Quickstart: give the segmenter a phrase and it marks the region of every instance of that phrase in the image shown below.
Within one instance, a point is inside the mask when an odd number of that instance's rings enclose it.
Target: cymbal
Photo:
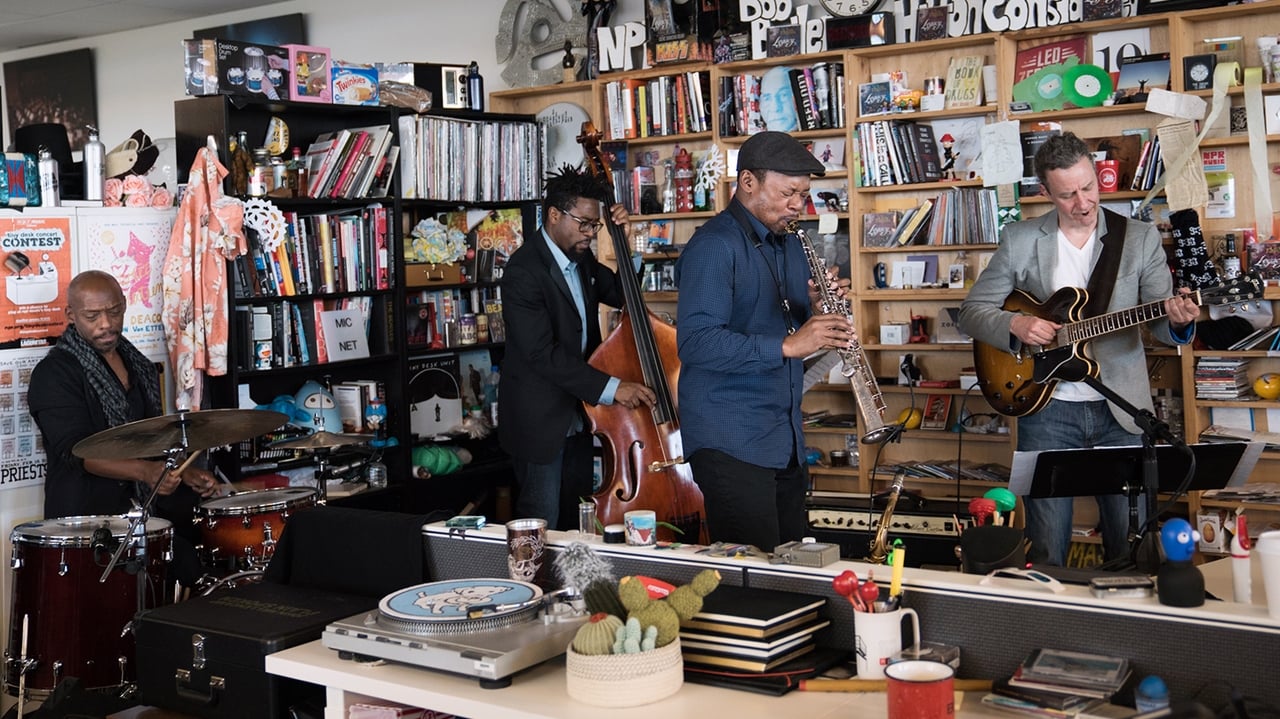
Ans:
[[[362,443],[368,441],[369,437],[360,435],[331,433],[321,430],[309,435],[295,439],[276,442],[269,445],[269,449],[298,449],[305,450],[328,449]]]
[[[107,460],[158,457],[171,450],[182,449],[192,452],[237,442],[264,434],[280,427],[289,420],[283,413],[262,410],[214,409],[159,416],[117,426],[97,433],[78,442],[72,449],[73,454],[84,459],[100,459]]]

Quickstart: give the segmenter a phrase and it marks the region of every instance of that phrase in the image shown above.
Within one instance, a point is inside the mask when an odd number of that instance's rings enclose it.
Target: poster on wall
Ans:
[[[27,394],[32,370],[47,352],[47,347],[0,352],[0,490],[42,485],[45,473],[45,456],[40,434],[28,410]]]
[[[71,216],[0,216],[0,254],[5,270],[3,298],[0,298],[0,349],[53,345],[66,327],[65,302],[66,288],[72,276],[71,238]]]
[[[167,364],[168,358],[163,325],[161,321],[163,284],[162,267],[169,243],[171,230],[176,213],[176,209],[128,208],[82,209],[77,214],[76,251],[77,267],[85,269],[94,268],[106,271],[118,280],[126,297],[127,307],[124,323],[124,334],[147,358]]]

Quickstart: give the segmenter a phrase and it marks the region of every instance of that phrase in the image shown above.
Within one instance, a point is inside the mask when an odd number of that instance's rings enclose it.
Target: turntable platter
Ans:
[[[433,582],[412,586],[386,596],[379,603],[378,624],[388,629],[417,634],[452,634],[492,630],[527,620],[537,613],[542,604],[543,592],[537,585],[514,580],[489,578],[469,578],[465,579]]]

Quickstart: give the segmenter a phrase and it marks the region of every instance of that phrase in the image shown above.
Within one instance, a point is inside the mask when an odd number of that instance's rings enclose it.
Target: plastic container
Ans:
[[[1168,688],[1160,677],[1154,675],[1150,675],[1143,678],[1136,687],[1134,693],[1135,708],[1140,712],[1150,712],[1169,707],[1169,695]]]

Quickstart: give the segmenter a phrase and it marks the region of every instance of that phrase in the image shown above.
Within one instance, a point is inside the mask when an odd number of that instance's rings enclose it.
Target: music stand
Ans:
[[[1130,498],[1130,541],[1139,542],[1145,533],[1138,523],[1137,498],[1145,492],[1148,505],[1148,518],[1155,517],[1156,495],[1145,488],[1144,473],[1151,464],[1147,453],[1154,449],[1156,473],[1156,492],[1178,492],[1186,476],[1191,459],[1181,446],[1161,445],[1150,448],[1132,445],[1128,446],[1014,452],[1009,488],[1015,495],[1035,498],[1125,494]],[[1246,482],[1264,447],[1264,443],[1229,442],[1182,445],[1194,455],[1196,469],[1186,489],[1199,491],[1240,486]]]

